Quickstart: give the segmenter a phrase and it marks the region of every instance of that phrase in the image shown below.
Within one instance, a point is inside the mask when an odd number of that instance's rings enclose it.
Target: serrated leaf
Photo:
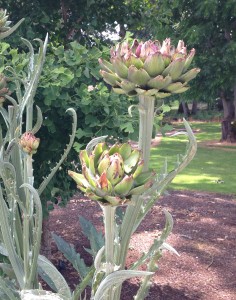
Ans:
[[[92,253],[94,259],[99,250],[103,247],[105,243],[104,238],[102,232],[98,232],[92,223],[88,220],[81,216],[79,216],[79,219],[82,230],[85,236],[89,239]]]
[[[59,236],[54,233],[52,233],[52,236],[58,248],[63,254],[71,263],[76,270],[77,270],[79,274],[82,279],[86,276],[89,270],[84,261],[80,256],[80,254],[75,251],[74,246],[66,242],[63,238]]]

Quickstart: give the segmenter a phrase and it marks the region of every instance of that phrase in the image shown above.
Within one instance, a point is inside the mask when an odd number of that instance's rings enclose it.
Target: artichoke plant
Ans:
[[[116,47],[111,49],[111,57],[110,62],[100,59],[99,62],[102,69],[100,73],[105,81],[113,87],[114,92],[121,94],[127,94],[130,96],[138,95],[151,96],[155,96],[158,98],[164,98],[173,94],[182,93],[189,89],[188,82],[194,78],[200,71],[199,67],[188,70],[195,53],[195,49],[193,49],[188,53],[183,41],[181,39],[176,48],[171,45],[171,40],[168,38],[163,41],[162,46],[159,41],[146,41],[145,43],[134,40],[132,45],[130,46],[128,42],[119,43]]]
[[[77,187],[87,196],[92,200],[96,200],[104,205],[108,204],[114,206],[123,204],[130,200],[132,195],[140,195],[153,185],[153,172],[149,171],[143,172],[144,161],[141,157],[141,151],[133,148],[129,143],[119,144],[115,144],[110,147],[105,143],[98,143],[90,154],[85,150],[80,151],[80,160],[82,167],[82,174],[71,171],[67,172],[75,181],[77,183]]]

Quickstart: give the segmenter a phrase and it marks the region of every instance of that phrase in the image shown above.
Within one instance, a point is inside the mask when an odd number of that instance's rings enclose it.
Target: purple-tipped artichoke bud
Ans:
[[[121,94],[126,94],[130,96],[140,95],[149,96],[153,96],[159,98],[164,98],[177,93],[181,93],[189,89],[188,82],[197,76],[200,70],[199,68],[189,69],[195,53],[194,48],[188,53],[184,42],[180,40],[176,48],[171,43],[170,38],[166,38],[161,44],[158,40],[154,41],[139,42],[135,39],[131,45],[127,42],[120,43],[115,47],[111,49],[111,57],[110,62],[103,60],[99,60],[102,69],[100,73],[106,83],[112,86],[114,92]],[[188,80],[184,80],[186,77]],[[187,74],[190,70],[191,72]]]
[[[144,163],[141,151],[133,148],[129,143],[119,144],[117,143],[111,146],[104,143],[99,143],[89,155],[84,153],[87,150],[82,150],[79,157],[82,165],[82,173],[78,173],[71,171],[67,172],[74,180],[77,184],[77,187],[88,197],[92,200],[98,201],[104,205],[113,205],[111,206],[121,205],[129,201],[134,194],[136,195],[140,190],[140,194],[144,193],[151,186],[155,179],[154,173],[148,172],[142,173]]]
[[[35,137],[31,132],[25,132],[21,137],[19,141],[19,145],[20,145],[23,151],[30,155],[32,155],[36,153],[40,142],[40,139]]]

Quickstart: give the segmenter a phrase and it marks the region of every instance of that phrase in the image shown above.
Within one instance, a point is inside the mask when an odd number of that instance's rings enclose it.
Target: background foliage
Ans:
[[[36,102],[42,108],[45,119],[44,126],[40,132],[41,142],[41,150],[38,157],[40,164],[37,168],[39,177],[46,173],[60,156],[70,129],[69,118],[64,113],[65,109],[71,106],[77,110],[79,127],[75,146],[77,150],[81,147],[91,138],[97,135],[107,134],[122,137],[135,130],[127,116],[128,101],[120,96],[110,93],[107,87],[99,81],[97,58],[108,55],[108,49],[103,45],[112,44],[109,35],[104,35],[105,31],[110,33],[115,32],[117,24],[120,37],[124,37],[129,29],[135,36],[146,40],[151,38],[162,40],[170,36],[174,45],[179,39],[183,39],[190,49],[194,47],[197,53],[194,64],[201,68],[201,72],[193,82],[189,91],[181,95],[181,101],[205,101],[213,105],[223,90],[229,101],[233,102],[236,98],[233,94],[235,88],[236,52],[236,2],[232,0],[195,1],[191,0],[160,0],[156,1],[146,0],[129,1],[105,0],[96,1],[90,0],[47,1],[43,0],[1,0],[1,7],[6,8],[14,24],[24,16],[25,20],[17,32],[6,40],[13,46],[23,45],[19,48],[10,50],[9,46],[1,46],[8,48],[2,50],[6,55],[4,65],[14,64],[18,72],[22,72],[26,63],[23,44],[19,40],[20,35],[30,40],[36,37],[44,39],[46,32],[49,32],[51,43],[48,50],[47,59],[37,96]],[[65,196],[70,184],[65,173],[68,166],[64,165],[62,170],[54,178],[49,188],[56,187],[56,182],[60,182],[60,189],[54,188],[53,192]],[[75,151],[68,160],[78,162]],[[96,88],[88,92],[89,84]],[[45,198],[50,198],[49,191]],[[3,62],[0,66],[3,70]]]
[[[47,55],[35,101],[38,106],[42,109],[44,119],[42,127],[38,134],[41,140],[40,147],[40,151],[35,155],[36,183],[41,181],[42,176],[46,175],[59,159],[69,139],[69,135],[71,132],[71,121],[69,116],[65,112],[69,107],[73,107],[77,111],[78,117],[78,130],[74,147],[60,171],[59,170],[48,186],[43,198],[45,202],[49,200],[58,201],[57,196],[62,196],[64,203],[72,194],[75,187],[67,175],[67,169],[75,168],[78,162],[77,151],[86,144],[92,137],[104,135],[117,136],[121,138],[125,138],[129,132],[135,134],[135,129],[128,114],[128,107],[130,104],[126,97],[122,97],[110,92],[106,86],[99,81],[99,71],[98,58],[107,55],[107,48],[101,47],[100,51],[98,47],[88,48],[75,42],[71,42],[66,49],[62,46],[55,46],[49,45],[48,53]],[[28,55],[23,51],[19,52],[17,49],[13,49],[6,43],[1,43],[0,53],[2,58],[2,69],[7,66],[14,66],[17,74],[14,75],[5,69],[10,81],[15,76],[20,76],[23,81],[26,75],[25,70],[28,60]],[[9,84],[13,92],[14,85],[12,80]],[[74,162],[72,167],[70,162]]]

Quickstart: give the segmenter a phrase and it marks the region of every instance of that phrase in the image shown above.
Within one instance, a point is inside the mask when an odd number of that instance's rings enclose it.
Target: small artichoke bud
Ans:
[[[117,143],[110,147],[104,143],[98,143],[88,157],[86,150],[82,150],[79,157],[82,165],[82,174],[71,171],[67,172],[75,181],[78,187],[89,199],[98,201],[103,205],[109,205],[114,206],[121,205],[129,201],[133,195],[141,194],[151,187],[155,179],[155,173],[148,172],[142,173],[144,161],[143,160],[141,151],[132,148],[132,147],[129,143],[121,144]]]
[[[9,94],[10,94],[9,89],[7,87],[7,82],[6,77],[2,74],[0,74],[0,107],[2,106],[5,100],[5,96]]]
[[[20,145],[23,151],[30,155],[32,155],[36,153],[39,145],[40,139],[35,137],[31,132],[25,132],[21,137],[19,141],[19,145]]]
[[[200,71],[197,67],[188,71],[195,53],[194,48],[187,54],[187,49],[183,41],[181,39],[176,48],[172,46],[170,38],[168,38],[163,41],[162,46],[159,41],[153,41],[139,42],[135,39],[132,45],[126,42],[120,43],[115,47],[111,49],[111,55],[110,62],[100,59],[98,60],[101,67],[100,73],[104,80],[113,87],[113,91],[119,94],[126,94],[130,96],[140,95],[147,96],[154,96],[157,98],[164,98],[176,94],[184,92],[189,89],[188,82],[196,77]]]

